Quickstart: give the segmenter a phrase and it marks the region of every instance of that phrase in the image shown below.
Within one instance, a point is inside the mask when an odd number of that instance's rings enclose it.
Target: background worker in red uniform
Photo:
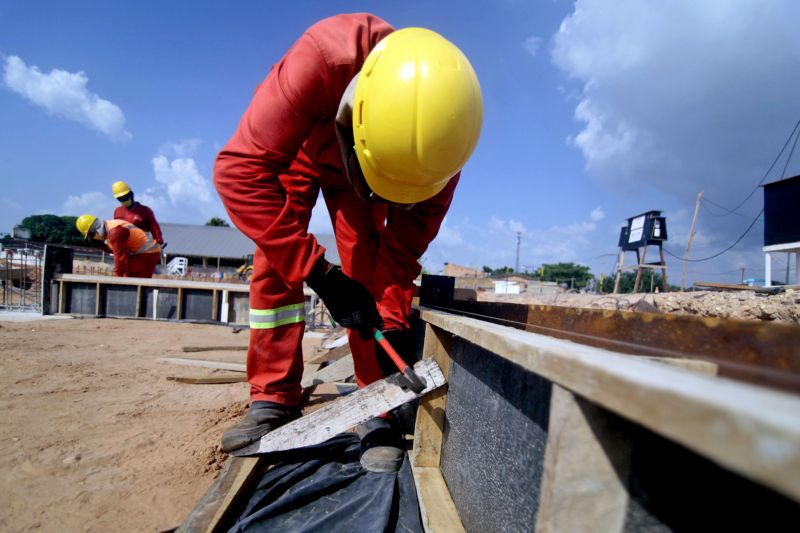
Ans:
[[[257,244],[250,293],[250,341],[247,362],[252,401],[246,418],[223,433],[222,450],[233,451],[259,439],[262,435],[298,416],[303,366],[301,344],[304,328],[303,281],[319,294],[336,321],[347,328],[360,387],[384,377],[371,333],[373,327],[383,328],[393,344],[408,331],[414,280],[422,270],[418,260],[436,235],[450,205],[461,169],[476,146],[482,121],[482,100],[477,78],[466,57],[454,45],[432,31],[416,28],[395,31],[384,20],[369,14],[347,14],[324,19],[307,30],[260,84],[234,135],[219,154],[214,167],[214,183],[234,224]],[[388,416],[362,424],[362,465],[371,470],[390,471],[400,467],[403,445]],[[313,207],[321,190],[330,215],[341,261],[341,270],[324,260],[325,250],[307,230]]]
[[[76,222],[76,226],[80,233],[87,239],[101,241],[103,248],[114,256],[114,276],[128,277],[151,278],[154,271],[160,259],[161,247],[157,242],[146,234],[143,230],[124,220],[102,220],[92,215],[86,214],[79,217]]]
[[[164,243],[161,229],[156,219],[152,210],[148,207],[140,203],[135,201],[133,192],[129,186],[124,181],[117,181],[112,184],[112,192],[121,205],[114,210],[114,219],[126,221],[151,234],[154,240],[162,246]]]

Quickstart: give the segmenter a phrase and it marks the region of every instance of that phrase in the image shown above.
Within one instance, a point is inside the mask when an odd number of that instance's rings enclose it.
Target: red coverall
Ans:
[[[106,241],[111,251],[114,255],[114,275],[120,277],[130,277],[151,278],[154,271],[160,259],[160,246],[140,229],[123,220],[106,220],[107,234]]]
[[[148,207],[135,201],[129,208],[121,205],[115,209],[114,215],[114,219],[123,220],[127,221],[144,230],[151,233],[154,240],[160,244],[164,242],[160,227],[156,219],[152,210]]]
[[[347,180],[334,128],[335,115],[346,86],[359,71],[370,50],[394,29],[382,20],[370,14],[347,14],[324,19],[308,29],[260,84],[234,135],[217,157],[214,169],[214,183],[234,224],[255,242],[256,248],[250,294],[251,335],[247,359],[248,379],[251,385],[251,399],[295,405],[299,402],[303,367],[301,344],[304,328],[304,306],[303,283],[325,251],[307,229],[320,188],[331,217],[343,272],[365,285],[373,293],[386,329],[407,329],[415,280],[421,270],[418,260],[436,235],[451,202],[458,175],[438,195],[405,211],[384,204],[364,202],[358,198]],[[363,386],[383,377],[375,357],[375,341],[363,341],[356,332],[348,331],[358,385]]]

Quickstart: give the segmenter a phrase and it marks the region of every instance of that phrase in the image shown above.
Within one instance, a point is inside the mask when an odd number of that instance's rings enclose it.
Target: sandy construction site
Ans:
[[[46,320],[7,321],[11,315],[0,315],[0,407],[3,413],[0,441],[0,466],[5,474],[0,479],[0,531],[162,531],[176,527],[201,498],[226,459],[217,447],[222,430],[246,411],[248,384],[193,385],[167,380],[168,376],[206,376],[229,372],[168,364],[160,360],[166,357],[186,357],[243,363],[249,333],[222,326],[144,320],[63,318]],[[644,310],[754,319],[760,318],[792,323],[800,320],[800,292],[788,291],[781,295],[763,296],[751,294],[693,293],[647,296]],[[638,309],[637,298],[617,296],[560,295],[556,301],[543,299],[532,303],[624,309]],[[183,353],[186,346],[239,346],[242,350],[210,351],[199,354]],[[307,356],[320,344],[319,336],[308,336],[304,346]]]
[[[207,375],[217,372],[201,368],[175,366],[157,361],[166,356],[185,357],[182,346],[247,344],[248,332],[233,334],[231,327],[114,319],[70,319],[6,323],[0,314],[0,351],[3,355],[0,376],[0,409],[3,413],[0,443],[0,466],[5,474],[0,479],[0,531],[160,531],[176,527],[204,493],[225,460],[217,446],[222,429],[245,411],[247,384],[191,385],[166,380],[168,375],[185,376]],[[243,362],[245,351],[205,352],[204,358]]]

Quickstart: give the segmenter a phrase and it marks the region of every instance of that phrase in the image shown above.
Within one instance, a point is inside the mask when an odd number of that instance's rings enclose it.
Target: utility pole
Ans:
[[[741,268],[741,284],[744,285],[744,282],[745,268]]]
[[[685,291],[685,284],[686,270],[692,241],[695,233],[694,230],[699,211],[701,199],[703,195],[703,191],[700,191],[697,196],[696,204],[690,230],[682,268],[681,285],[681,291]]]
[[[517,233],[517,240],[516,255],[515,268],[514,272],[519,274],[519,257],[520,251],[521,233],[519,230]]]

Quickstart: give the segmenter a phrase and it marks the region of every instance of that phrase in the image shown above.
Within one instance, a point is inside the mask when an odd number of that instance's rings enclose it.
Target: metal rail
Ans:
[[[768,322],[748,321],[669,314],[486,302],[440,300],[437,304],[420,302],[425,307],[471,317],[524,330],[631,355],[700,360],[717,365],[721,376],[764,386],[800,393],[800,326]]]

